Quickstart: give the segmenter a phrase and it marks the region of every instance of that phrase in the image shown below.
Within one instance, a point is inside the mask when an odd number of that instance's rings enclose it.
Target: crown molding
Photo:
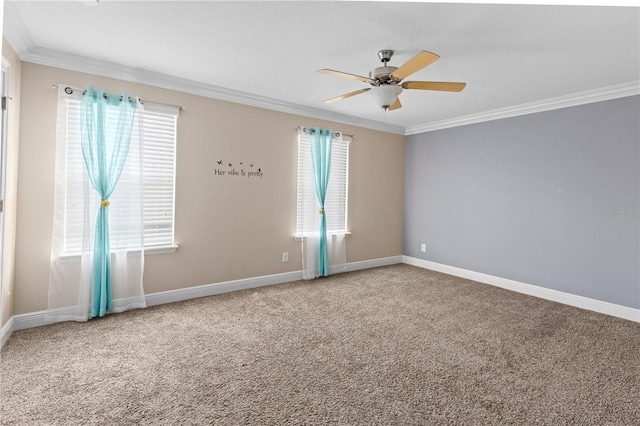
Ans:
[[[23,58],[35,44],[22,19],[16,8],[14,2],[10,1],[4,1],[4,15],[3,36],[9,43],[19,58],[23,61]]]
[[[141,69],[44,48],[36,46],[14,4],[9,0],[5,5],[4,36],[22,61],[98,75],[122,80],[245,105],[345,124],[401,135],[410,135],[540,112],[631,96],[640,95],[640,80],[608,87],[507,107],[430,123],[406,127],[388,124],[270,98]]]
[[[3,30],[3,35],[22,61],[87,73],[191,94],[240,104],[340,123],[396,134],[405,135],[405,127],[388,124],[288,102],[185,79],[150,71],[44,48],[37,47],[13,2],[5,2],[5,24]]]
[[[577,106],[585,104],[610,100],[629,96],[640,95],[640,81],[631,82],[577,93],[559,97],[492,110],[476,114],[459,117],[452,119],[406,127],[405,135],[410,135],[466,125],[547,111],[563,108]]]
[[[125,66],[109,62],[39,47],[32,47],[25,53],[21,59],[27,62],[97,75],[181,92],[250,106],[346,124],[397,134],[405,135],[405,127],[396,126],[297,104],[195,81],[137,68]]]
[[[405,136],[472,124],[547,111],[636,95],[640,95],[640,81],[636,81],[534,102],[517,105],[415,126],[402,127],[356,117],[261,96],[155,72],[39,47],[32,47],[21,56],[23,61],[118,79],[230,102],[297,115],[361,127]]]

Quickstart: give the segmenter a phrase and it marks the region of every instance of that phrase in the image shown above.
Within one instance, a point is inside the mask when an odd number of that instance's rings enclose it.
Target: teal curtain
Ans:
[[[97,215],[93,251],[93,265],[91,277],[91,317],[102,316],[111,308],[111,263],[109,229],[109,199],[117,184],[127,159],[137,101],[131,99],[126,93],[116,95],[88,86],[81,102],[81,145],[89,180],[102,199]]]
[[[311,151],[315,182],[316,193],[319,205],[320,222],[318,260],[317,264],[318,272],[318,276],[328,276],[330,272],[329,269],[329,259],[326,235],[326,217],[324,209],[325,198],[329,180],[331,161],[331,153],[333,133],[331,129],[315,128],[310,129]]]

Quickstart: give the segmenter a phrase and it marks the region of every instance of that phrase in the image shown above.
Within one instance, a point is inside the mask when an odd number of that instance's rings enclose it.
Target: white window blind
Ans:
[[[142,125],[142,140],[143,200],[142,204],[143,214],[144,244],[146,248],[172,246],[174,242],[174,208],[176,132],[178,109],[164,106],[145,103],[143,112],[136,115],[134,126]],[[67,134],[64,251],[67,255],[78,254],[82,251],[84,183],[86,169],[82,152],[80,130],[80,99],[68,99],[67,104]],[[121,179],[109,200],[112,205],[136,205],[131,199],[138,194],[132,194],[126,181]],[[130,149],[125,167],[133,167],[135,162],[140,162],[140,150]],[[111,209],[109,219],[111,223],[123,220],[128,211]],[[135,131],[132,134],[132,146],[138,145],[140,133]],[[126,237],[112,239],[126,245]],[[124,246],[111,249],[127,248]]]
[[[171,114],[154,109],[152,105],[145,105],[143,128],[143,203],[144,237],[145,247],[154,247],[174,245],[174,200],[175,178],[175,158],[177,111]]]
[[[331,152],[331,164],[328,188],[326,194],[324,211],[326,217],[327,233],[347,233],[347,227],[348,173],[350,137],[342,134],[341,137],[334,137]],[[300,131],[298,137],[298,158],[297,217],[296,236],[298,237],[319,232],[318,228],[314,224],[318,215],[318,208],[310,209],[304,209],[305,205],[318,205],[317,200],[313,167],[311,156],[311,142],[308,133]]]

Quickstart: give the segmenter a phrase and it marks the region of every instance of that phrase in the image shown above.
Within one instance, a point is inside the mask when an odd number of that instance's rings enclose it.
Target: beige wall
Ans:
[[[293,240],[295,226],[297,149],[295,125],[330,127],[356,136],[350,150],[349,225],[352,234],[347,241],[347,261],[352,262],[402,255],[404,158],[404,136],[236,104],[143,85],[33,64],[24,62],[22,68],[22,105],[21,109],[18,222],[14,314],[46,310],[48,274],[53,212],[55,130],[57,93],[50,84],[66,84],[77,87],[93,85],[115,92],[126,91],[149,101],[186,106],[178,121],[175,236],[180,248],[173,254],[146,255],[144,285],[146,294],[192,286],[301,270],[300,244]],[[219,161],[252,163],[264,171],[262,179],[216,176],[214,171]],[[281,258],[284,251],[289,252],[289,263],[282,263]]]
[[[4,325],[14,313],[15,261],[16,228],[17,214],[17,194],[19,135],[21,93],[20,89],[21,83],[21,62],[9,44],[3,38],[2,49],[2,55],[9,63],[9,74],[10,90],[9,97],[13,98],[8,103],[8,122],[5,195],[4,237],[2,271],[2,325]]]

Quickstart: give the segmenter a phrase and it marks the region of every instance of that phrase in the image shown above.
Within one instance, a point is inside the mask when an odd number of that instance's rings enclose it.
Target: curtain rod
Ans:
[[[147,101],[150,103],[178,108],[180,112],[181,111],[186,110],[186,107],[182,106],[169,104],[150,101]],[[66,93],[69,94],[73,93],[74,90],[81,91],[82,91],[83,95],[86,93],[86,90],[84,89],[70,87],[66,87],[65,90]],[[51,84],[51,89],[58,89],[59,86],[55,84]],[[144,103],[143,99],[142,101],[141,99],[142,103]]]
[[[333,132],[334,137],[335,136],[339,136],[341,134],[345,136],[347,136],[353,139],[355,138],[355,135],[348,134],[341,132]],[[297,131],[303,130],[304,131],[310,130],[308,131],[313,131],[313,128],[305,127],[307,126],[301,127],[297,126],[293,128]]]

